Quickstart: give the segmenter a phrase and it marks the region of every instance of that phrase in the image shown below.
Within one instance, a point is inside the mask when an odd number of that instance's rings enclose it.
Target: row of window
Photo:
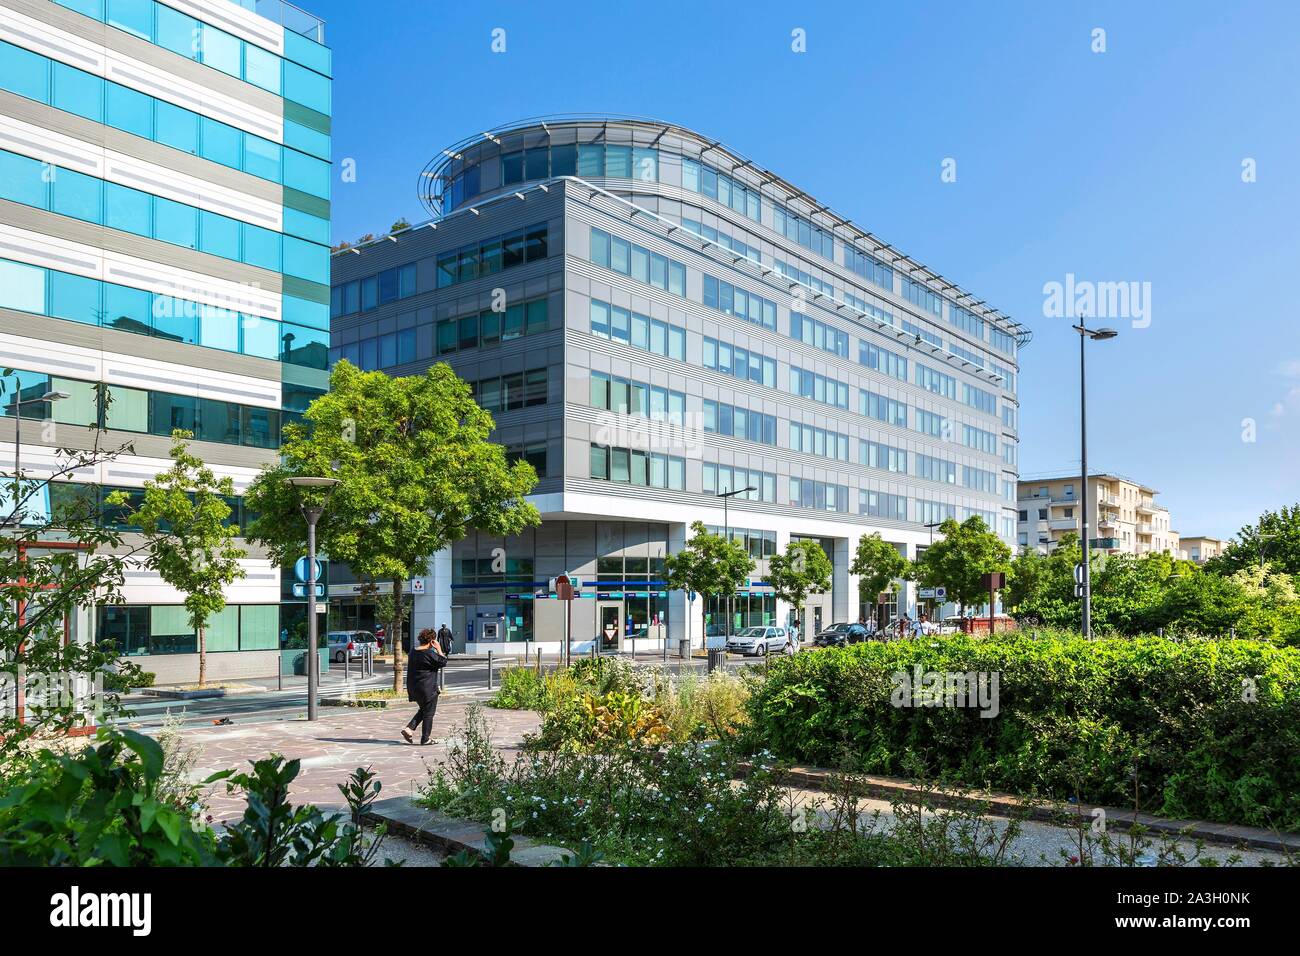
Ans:
[[[5,370],[6,395],[0,414],[14,415],[19,397],[29,401],[22,406],[23,417],[81,426],[93,426],[143,434],[170,436],[174,429],[191,431],[197,440],[261,448],[279,448],[281,433],[281,410],[117,385],[109,385],[21,370]],[[68,398],[46,403],[31,401],[51,390],[66,392]]]
[[[903,402],[863,389],[859,395],[859,413],[868,418],[905,429],[908,425],[907,412],[907,406]]]
[[[488,412],[497,413],[547,404],[548,397],[548,368],[535,369],[479,380],[473,386],[474,398],[479,405]]]
[[[153,0],[55,0],[60,4],[130,34],[324,114],[330,114],[330,83],[328,78],[224,31]],[[322,47],[312,57],[315,64],[328,70],[328,51]]]
[[[335,317],[373,309],[380,305],[416,294],[417,290],[417,270],[414,262],[389,269],[375,275],[335,285],[331,290],[331,316]]]
[[[590,404],[594,408],[649,418],[656,421],[669,422],[681,426],[685,423],[686,401],[684,393],[592,370],[590,374]]]
[[[103,226],[322,284],[329,283],[329,253],[327,247],[199,208],[0,149],[0,198]]]
[[[548,300],[544,297],[508,306],[503,311],[487,310],[461,317],[441,320],[437,325],[437,353],[443,355],[480,347],[489,347],[503,342],[546,331],[549,327]]]
[[[591,260],[595,265],[601,266],[682,297],[686,295],[686,271],[684,265],[676,261],[593,227],[591,231]]]
[[[903,275],[901,279],[901,294],[904,299],[917,307],[938,317],[942,317],[943,298],[924,284]]]
[[[874,284],[892,292],[894,288],[893,277],[893,269],[872,256],[853,247],[845,245],[844,250],[844,265],[855,273]]]
[[[707,337],[703,337],[703,366],[708,369],[769,387],[776,388],[776,363],[774,359],[764,356],[757,352],[738,347]]]
[[[548,230],[546,224],[538,224],[442,253],[437,258],[437,288],[443,288],[474,279],[493,275],[507,269],[546,258],[548,254]]]
[[[585,178],[622,178],[655,183],[659,178],[659,154],[658,149],[609,144],[568,144],[536,147],[501,154],[503,186],[553,177],[576,175]]]
[[[284,132],[285,146],[133,89],[0,40],[0,88],[53,107],[120,130],[323,199],[329,199],[330,173],[328,137],[285,120]],[[328,232],[328,225],[310,224],[314,237]]]
[[[327,368],[329,353],[329,331],[273,320],[22,263],[0,260],[0,307],[223,350],[319,369]]]
[[[590,447],[590,463],[589,474],[591,478],[664,489],[685,490],[685,458],[635,449],[605,446],[592,443]]]
[[[908,454],[906,450],[878,442],[865,439],[859,439],[859,464],[891,472],[907,473],[907,466]]]
[[[533,467],[539,479],[547,477],[548,473],[548,451],[546,443],[527,443],[507,446],[506,451],[507,461],[512,464],[517,461],[525,461]]]
[[[755,559],[770,558],[776,554],[777,533],[774,531],[706,525],[706,532],[725,537],[729,536],[732,541],[743,546],[749,555]]]
[[[753,189],[703,163],[683,157],[681,161],[683,188],[703,195],[757,222],[762,222],[760,193]]]
[[[797,267],[792,264],[778,259],[774,263],[777,269],[782,275],[833,299],[836,298],[836,292],[833,284]],[[797,288],[791,290],[792,295],[798,298],[804,297],[804,290]]]
[[[705,462],[703,466],[703,493],[714,494],[751,489],[734,496],[738,499],[776,503],[776,474],[749,469]]]
[[[590,305],[591,331],[593,335],[615,341],[623,342],[665,357],[685,362],[686,340],[685,329],[593,298]]]
[[[703,304],[708,307],[775,331],[777,311],[776,303],[751,293],[708,275],[702,275]]]
[[[849,333],[837,329],[827,324],[792,311],[790,317],[790,337],[804,343],[847,359],[849,354]]]
[[[891,351],[870,343],[865,340],[860,340],[858,359],[859,363],[866,367],[903,381],[907,381],[907,370],[908,360],[904,357],[896,354]]]
[[[763,444],[776,445],[776,417],[771,415],[706,399],[703,403],[703,427],[706,432],[716,433]]]
[[[683,228],[694,233],[702,238],[712,241],[743,257],[750,258],[757,262],[761,262],[761,254],[759,248],[748,244],[735,238],[727,232],[704,224],[698,221],[684,218],[681,220]]]
[[[790,504],[794,506],[832,512],[847,513],[849,509],[849,494],[847,486],[814,480],[791,477],[789,481],[790,493]]]
[[[933,393],[952,400],[956,400],[957,382],[955,377],[935,370],[918,362],[915,366],[915,384]]]
[[[96,636],[98,640],[111,642],[121,656],[197,653],[197,636],[188,621],[188,613],[183,605],[101,605],[98,609]],[[281,644],[280,604],[252,605],[227,604],[223,610],[210,616],[205,628],[204,647],[210,653],[263,650],[276,650]]]
[[[774,227],[776,232],[833,262],[835,261],[835,243],[832,234],[820,228],[807,219],[787,210],[780,204],[772,202]]]
[[[901,521],[907,521],[907,497],[899,495],[869,490],[859,490],[859,513],[866,516],[886,518]]]
[[[985,325],[984,320],[965,308],[949,303],[948,314],[948,319],[951,324],[961,329],[976,339],[983,340],[985,333]]]
[[[849,406],[849,386],[845,383],[834,380],[822,375],[798,368],[792,365],[789,371],[789,389],[792,394],[847,410]]]
[[[967,465],[962,465],[962,485],[966,488],[994,495],[998,494],[998,476],[993,472]]]
[[[947,484],[956,484],[957,476],[957,468],[956,463],[922,453],[916,453],[914,457],[916,473],[918,477],[935,482]]]
[[[53,519],[57,523],[61,517],[76,517],[84,520],[96,516],[101,527],[121,531],[136,531],[140,529],[128,519],[143,504],[144,489],[140,487],[122,487],[58,481],[47,483],[42,490],[46,510],[45,517]],[[231,510],[223,524],[243,528],[256,516],[244,507],[244,498],[236,496],[223,498]],[[107,500],[110,495],[119,492],[125,495],[125,504],[112,504]]]
[[[793,422],[789,422],[789,446],[792,450],[808,454],[840,460],[845,462],[849,462],[849,439],[847,435],[821,428]]]

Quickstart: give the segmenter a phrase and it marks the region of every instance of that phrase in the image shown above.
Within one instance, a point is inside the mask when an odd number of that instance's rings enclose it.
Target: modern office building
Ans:
[[[1163,552],[1181,558],[1180,534],[1172,528],[1169,510],[1155,501],[1156,490],[1126,477],[1107,473],[1094,473],[1088,479],[1089,520],[1094,532],[1090,537],[1092,549],[1103,552],[1140,555]],[[1040,553],[1049,553],[1065,538],[1078,539],[1082,513],[1081,479],[1078,475],[1045,477],[1020,481],[1018,496],[1017,551],[1035,547]]]
[[[89,447],[91,423],[103,422],[106,447],[134,441],[134,451],[75,479],[83,494],[139,487],[165,465],[173,428],[195,432],[194,451],[242,491],[261,465],[275,458],[282,423],[298,414],[327,386],[328,328],[331,58],[320,21],[286,3],[245,0],[0,0],[0,356],[12,370],[0,409],[12,422],[16,402],[61,390],[70,398],[22,406],[22,461],[27,475],[48,476],[58,447]],[[282,632],[294,632],[296,607],[282,607],[281,574],[255,549],[245,562],[247,576],[230,589],[228,607],[207,629],[210,678],[276,673]],[[97,638],[110,639],[162,682],[195,679],[197,645],[176,592],[143,569],[127,577],[124,604],[98,610]],[[0,468],[12,473],[15,446],[11,431],[0,435]],[[69,483],[50,486],[53,499],[79,491]],[[105,508],[105,521],[120,521],[123,513]],[[100,384],[107,385],[112,405],[102,404]]]
[[[566,572],[583,582],[572,612],[574,647],[653,647],[723,628],[721,597],[709,608],[663,586],[663,559],[683,546],[694,520],[730,532],[759,562],[750,582],[733,598],[733,625],[789,622],[764,580],[769,557],[797,537],[820,541],[834,564],[833,588],[811,600],[804,631],[859,616],[859,594],[848,567],[860,536],[878,531],[910,558],[931,539],[933,522],[978,514],[1010,544],[1015,538],[1018,349],[1030,338],[1028,330],[767,169],[713,139],[671,124],[632,118],[579,116],[532,120],[474,135],[443,150],[417,180],[433,220],[333,254],[332,358],[401,376],[447,361],[497,419],[496,441],[534,464],[540,477],[533,499],[545,518],[541,527],[505,542],[475,533],[440,554],[415,603],[414,626],[453,622],[458,642],[475,647],[529,639],[555,645],[562,633],[563,609],[547,582]],[[898,609],[912,608],[916,597],[903,586]]]
[[[1225,540],[1207,536],[1181,536],[1180,543],[1183,557],[1196,563],[1202,564],[1223,553],[1228,544]]]

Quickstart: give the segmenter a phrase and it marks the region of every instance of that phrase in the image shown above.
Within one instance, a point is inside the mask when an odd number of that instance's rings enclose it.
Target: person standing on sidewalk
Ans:
[[[438,672],[446,663],[446,657],[442,652],[436,633],[430,628],[425,628],[418,634],[416,646],[409,656],[406,676],[408,693],[408,699],[418,705],[418,710],[401,733],[407,743],[413,743],[413,732],[417,725],[421,725],[421,745],[429,745],[439,695]]]
[[[451,653],[453,638],[452,632],[445,621],[440,627],[437,633],[438,642],[441,646],[442,652],[445,657],[449,657]]]

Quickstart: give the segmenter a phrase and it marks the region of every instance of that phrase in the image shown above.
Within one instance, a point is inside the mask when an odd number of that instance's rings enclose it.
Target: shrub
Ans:
[[[1036,796],[1130,806],[1169,816],[1300,830],[1300,651],[1247,640],[1097,639],[1031,636],[1022,632],[980,640],[962,634],[919,641],[870,642],[772,661],[768,678],[754,688],[747,705],[752,722],[745,735],[750,749],[766,749],[784,759],[834,766],[846,750],[867,773],[900,774],[914,758],[921,773],[961,785],[1001,789]],[[972,708],[891,706],[894,674],[915,668],[939,673],[997,672],[999,715],[988,719]]]
[[[500,675],[500,688],[490,702],[491,707],[503,709],[542,710],[547,697],[545,679],[536,669],[527,667],[514,667],[504,670]]]

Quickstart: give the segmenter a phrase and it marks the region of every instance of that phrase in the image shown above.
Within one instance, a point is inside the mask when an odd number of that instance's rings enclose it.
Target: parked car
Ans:
[[[822,647],[831,646],[838,646],[846,643],[846,634],[851,624],[847,622],[833,624],[816,634],[813,641],[814,645]]]
[[[790,637],[785,627],[774,626],[750,626],[742,629],[730,637],[725,647],[729,651],[748,655],[763,656],[772,651],[783,652],[789,643]]]
[[[379,646],[373,634],[368,631],[352,630],[354,631],[336,631],[327,633],[327,646],[330,659],[336,663],[344,663],[347,658],[354,660],[360,659],[364,656],[366,646],[370,645],[373,649],[373,653],[378,653]]]
[[[942,634],[951,634],[962,632],[964,619],[959,616],[953,616],[944,619],[939,625],[937,633]]]

